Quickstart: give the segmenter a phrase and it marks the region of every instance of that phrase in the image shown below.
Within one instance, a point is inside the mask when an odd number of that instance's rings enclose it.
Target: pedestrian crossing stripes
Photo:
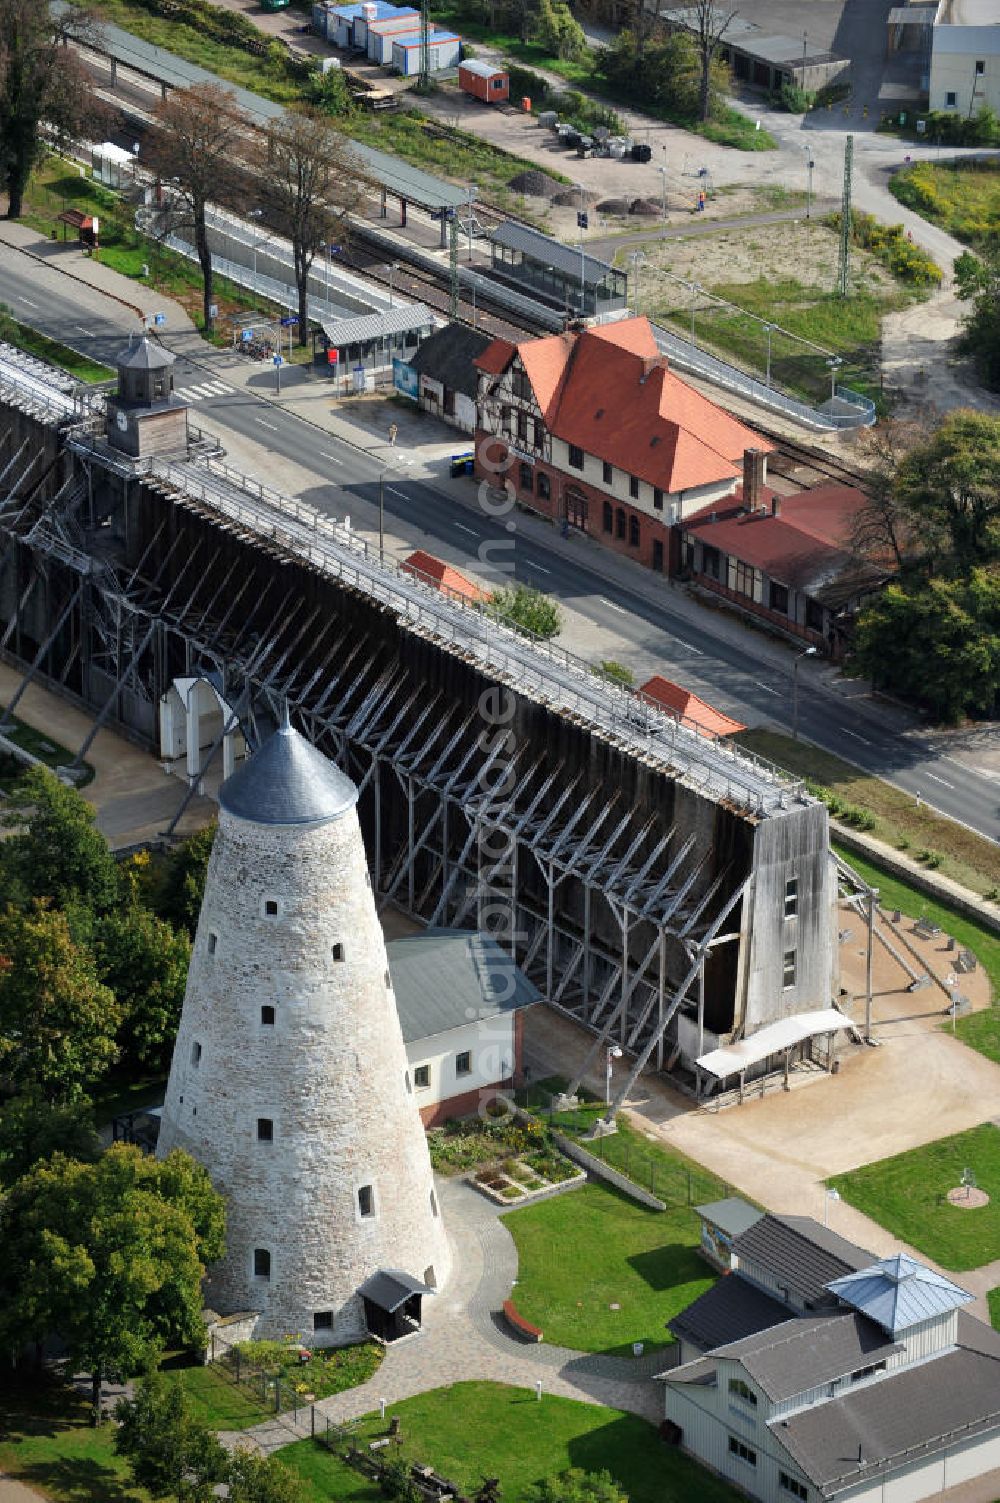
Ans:
[[[183,386],[175,388],[175,394],[186,401],[197,401],[227,395],[235,391],[234,387],[227,383],[217,380],[201,382],[197,385]]]

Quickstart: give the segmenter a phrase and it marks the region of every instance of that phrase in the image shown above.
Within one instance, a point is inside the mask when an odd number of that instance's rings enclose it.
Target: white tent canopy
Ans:
[[[757,1031],[749,1038],[716,1049],[695,1060],[698,1068],[721,1079],[742,1073],[753,1065],[794,1046],[813,1036],[831,1033],[852,1027],[851,1020],[833,1007],[786,1017]]]

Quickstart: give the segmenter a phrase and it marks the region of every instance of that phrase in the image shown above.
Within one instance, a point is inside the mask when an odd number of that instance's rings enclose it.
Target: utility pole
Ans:
[[[853,145],[854,141],[853,134],[847,134],[845,142],[844,167],[837,291],[839,296],[846,298],[849,292],[850,254],[851,242],[851,216]]]
[[[452,321],[457,321],[459,314],[458,238],[458,223],[455,209],[450,209],[450,317]]]
[[[429,91],[430,81],[430,62],[429,58],[430,42],[430,27],[429,0],[421,0],[420,17],[420,61],[418,85],[421,92]]]

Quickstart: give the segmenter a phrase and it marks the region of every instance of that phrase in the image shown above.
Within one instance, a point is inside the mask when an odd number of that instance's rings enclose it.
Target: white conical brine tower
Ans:
[[[227,1253],[209,1272],[205,1302],[222,1314],[256,1310],[258,1336],[297,1334],[308,1343],[339,1342],[366,1330],[359,1286],[380,1269],[401,1270],[422,1283],[440,1287],[449,1273],[450,1253],[436,1198],[427,1145],[415,1100],[356,810],[357,788],[328,760],[286,724],[221,787],[219,830],[214,843],[165,1101],[158,1154],[181,1146],[202,1163],[227,1201]]]

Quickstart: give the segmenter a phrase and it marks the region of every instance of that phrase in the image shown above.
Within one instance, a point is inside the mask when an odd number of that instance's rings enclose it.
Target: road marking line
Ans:
[[[871,741],[857,733],[845,727],[840,727],[841,733],[850,737],[858,741],[867,746],[874,745]]]
[[[25,304],[29,307],[37,309],[39,305],[28,297],[19,294],[16,295],[17,299]]]
[[[395,487],[387,486],[386,489],[389,493],[400,497],[403,499],[409,499],[405,493]]]
[[[332,454],[328,451],[320,451],[321,455],[326,458],[331,462],[338,465],[343,465],[343,460]]]
[[[926,771],[925,775],[936,782],[952,790],[954,789],[954,785],[930,771]]]
[[[481,535],[473,529],[459,522],[455,522],[454,525],[460,530],[474,537],[480,537]]]
[[[780,692],[771,686],[766,684],[761,681],[754,681],[758,687],[771,694],[780,697]]]
[[[538,572],[548,575],[552,572],[544,567],[537,564],[526,561],[526,567],[530,568]]]
[[[259,417],[255,417],[254,421],[260,425],[273,431],[277,431],[277,426]]]
[[[681,639],[677,639],[682,647],[696,655],[704,655],[703,651],[695,647],[691,644],[685,642]]]
[[[75,327],[88,337],[94,338],[96,336],[92,330],[79,325]]]
[[[612,601],[604,597],[598,597],[599,601],[608,607],[622,614],[631,614],[627,609]]]

